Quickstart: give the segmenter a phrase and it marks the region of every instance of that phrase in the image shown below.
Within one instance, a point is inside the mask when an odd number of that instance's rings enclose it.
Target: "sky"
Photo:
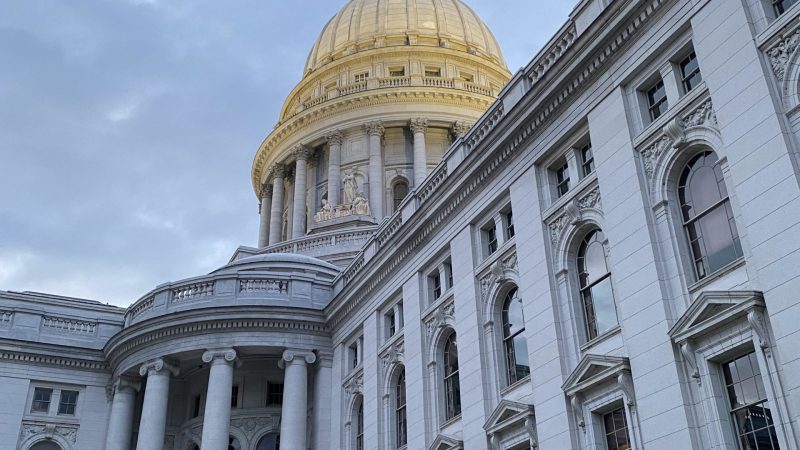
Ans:
[[[239,245],[254,246],[257,240],[258,204],[249,179],[253,154],[275,124],[282,102],[300,78],[307,54],[322,27],[345,2],[338,0],[1,0],[0,29],[0,290],[45,292],[126,306],[162,283],[205,274],[226,263]],[[495,33],[513,73],[525,65],[565,21],[575,2],[571,0],[466,0]]]

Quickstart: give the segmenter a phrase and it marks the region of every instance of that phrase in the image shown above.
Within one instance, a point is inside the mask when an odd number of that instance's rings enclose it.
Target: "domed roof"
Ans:
[[[471,54],[485,57],[502,67],[506,66],[499,44],[489,29],[471,8],[459,0],[350,0],[325,26],[310,53],[304,73],[315,70],[336,59],[361,51],[383,47],[405,45],[418,45],[434,47],[444,47],[467,52]]]

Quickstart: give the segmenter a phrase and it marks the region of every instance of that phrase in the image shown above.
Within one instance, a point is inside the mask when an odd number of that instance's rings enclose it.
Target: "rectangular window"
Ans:
[[[349,346],[349,350],[350,368],[355,369],[359,364],[360,358],[358,350],[358,344],[359,343],[355,342]]]
[[[504,219],[506,230],[506,239],[510,239],[515,236],[515,232],[513,218],[513,212],[509,210],[509,212],[505,214]]]
[[[730,412],[737,431],[737,437],[740,443],[740,448],[756,450],[769,449],[780,449],[774,423],[755,352],[748,354],[723,364],[723,371],[730,407]]]
[[[369,72],[363,72],[354,75],[354,81],[357,83],[366,81],[369,76]]]
[[[452,265],[450,261],[450,259],[443,264],[444,268],[444,272],[446,277],[446,283],[445,288],[448,290],[452,288],[453,286],[453,276]]]
[[[231,408],[238,408],[239,389],[239,385],[235,384],[232,386],[231,399]]]
[[[433,67],[426,67],[425,70],[425,76],[428,77],[441,77],[441,68]]]
[[[386,334],[387,339],[392,337],[396,334],[397,330],[397,322],[394,311],[393,309],[385,314]]]
[[[438,300],[442,295],[442,289],[441,278],[438,272],[434,274],[429,276],[429,283],[431,291],[432,296],[432,300]]]
[[[487,251],[487,257],[497,251],[498,245],[496,225],[494,223],[483,230],[484,237],[485,243],[485,247]]]
[[[474,82],[474,75],[470,73],[462,72],[460,72],[460,78],[462,81],[471,83]]]
[[[201,397],[202,396],[198,395],[194,397],[193,402],[193,412],[192,417],[195,418],[200,416],[201,404]]]
[[[580,149],[581,164],[582,172],[583,176],[585,177],[593,173],[595,167],[594,164],[593,150],[590,142]]]
[[[773,5],[776,15],[781,15],[799,0],[772,0]]]
[[[684,93],[688,93],[689,92],[702,82],[702,76],[696,55],[693,50],[680,64],[680,68]]]
[[[567,163],[565,163],[555,170],[556,185],[557,195],[559,198],[566,194],[570,190],[570,185],[569,168]]]
[[[646,91],[648,106],[649,117],[651,122],[656,120],[666,112],[668,108],[668,102],[665,87],[663,82],[660,78],[653,86]]]
[[[606,436],[607,448],[610,450],[627,450],[631,448],[631,443],[628,434],[628,426],[624,408],[619,408],[603,416],[604,431]]]
[[[34,395],[32,404],[31,408],[31,412],[48,413],[51,401],[53,390],[46,388],[40,388],[36,387],[34,391]]]
[[[389,76],[392,77],[401,77],[405,76],[405,67],[390,67],[389,70]]]
[[[76,406],[79,393],[76,391],[66,390],[62,390],[61,392],[58,411],[58,415],[75,415]]]
[[[267,391],[266,406],[278,406],[282,405],[283,397],[283,393],[284,387],[283,383],[279,383],[267,382]]]

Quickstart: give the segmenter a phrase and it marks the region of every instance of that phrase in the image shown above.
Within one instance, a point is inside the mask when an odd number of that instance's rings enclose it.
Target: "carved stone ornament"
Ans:
[[[250,441],[254,441],[258,432],[265,429],[267,430],[274,431],[279,430],[280,414],[271,414],[271,415],[256,417],[249,417],[235,418],[231,420],[231,427],[240,430]]]
[[[46,422],[42,421],[26,421],[22,422],[22,427],[20,431],[19,442],[20,444],[33,437],[38,436],[51,439],[56,436],[61,438],[74,445],[77,440],[77,434],[79,429],[79,425],[75,424]]]
[[[402,363],[404,360],[404,341],[401,340],[394,345],[389,348],[388,352],[384,355],[382,359],[384,371],[387,369],[396,363]]]
[[[757,337],[761,348],[768,357],[770,356],[770,348],[768,330],[765,316],[761,310],[756,309],[749,312],[747,318],[750,325]]]
[[[578,223],[582,220],[584,210],[593,209],[602,210],[602,200],[599,187],[595,187],[589,192],[584,194],[570,202],[563,208],[562,213],[550,222],[549,226],[551,241],[555,250],[563,232],[569,225],[573,225]]]
[[[421,133],[424,134],[426,133],[428,126],[428,120],[424,118],[417,118],[409,121],[409,127],[413,134]]]
[[[304,145],[298,145],[291,150],[292,155],[296,158],[297,161],[308,161],[312,155],[313,151]]]
[[[437,330],[445,326],[449,322],[454,321],[455,306],[453,300],[441,305],[426,322],[426,330],[428,338],[431,338]]]
[[[578,425],[585,433],[586,429],[585,428],[586,426],[583,413],[583,399],[582,394],[578,393],[572,395],[570,399],[570,405]]]
[[[697,382],[699,387],[701,384],[701,377],[699,373],[696,357],[695,351],[692,345],[688,341],[680,344],[680,350],[683,357],[684,361],[689,368],[690,376]]]
[[[177,376],[179,373],[179,369],[175,366],[161,358],[156,358],[158,359],[151,360],[143,364],[140,368],[139,372],[141,376],[146,376],[153,375],[165,370],[169,371],[173,376]]]
[[[329,146],[342,146],[344,139],[344,134],[339,130],[334,130],[326,135],[325,137]]]
[[[292,364],[295,360],[304,362],[307,364],[312,364],[316,362],[316,355],[312,352],[307,351],[285,350],[283,353],[282,358],[280,362],[283,364]]]
[[[237,358],[237,351],[231,348],[225,349],[217,349],[209,350],[203,353],[202,357],[202,361],[207,364],[211,363],[215,363],[217,361],[223,361],[226,363],[231,364],[235,362]]]
[[[345,382],[343,387],[346,395],[348,405],[352,400],[354,396],[359,395],[363,395],[363,374],[359,373],[358,375],[354,376]]]
[[[271,166],[270,171],[271,175],[273,179],[284,179],[287,174],[287,170],[285,165],[277,163]]]
[[[775,44],[766,52],[776,78],[780,81],[784,80],[790,59],[800,43],[800,28],[799,28]]]
[[[489,296],[494,285],[511,279],[511,275],[518,273],[517,260],[517,256],[515,252],[507,257],[496,261],[491,267],[490,271],[480,279],[481,294],[484,302],[490,301]]]
[[[370,122],[364,125],[365,130],[369,136],[376,136],[380,137],[384,135],[385,129],[381,121],[373,121],[375,122]]]
[[[623,371],[618,374],[617,379],[617,384],[620,389],[623,393],[626,403],[631,411],[634,412],[635,398],[632,378],[630,372],[626,371]]]
[[[458,121],[453,123],[451,130],[452,134],[454,135],[456,139],[463,136],[471,129],[472,125],[467,122],[463,121]]]

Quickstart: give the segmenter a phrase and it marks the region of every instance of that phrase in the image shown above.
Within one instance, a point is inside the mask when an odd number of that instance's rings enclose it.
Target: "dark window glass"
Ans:
[[[651,122],[657,119],[666,112],[668,108],[668,104],[665,87],[663,81],[659,80],[654,86],[647,90],[647,96],[649,116]]]
[[[695,52],[694,51],[680,63],[680,67],[684,92],[687,93],[693,89],[702,82],[702,76]]]
[[[585,317],[587,335],[588,339],[593,339],[615,327],[618,323],[611,281],[611,273],[607,257],[607,251],[604,233],[600,230],[595,230],[587,235],[579,249],[577,262],[579,271],[579,278]]]
[[[772,0],[774,8],[776,15],[780,15],[784,13],[788,9],[799,0]]]
[[[406,404],[406,389],[404,368],[402,368],[397,380],[395,387],[395,407],[396,444],[396,448],[401,448],[407,445],[407,427]]]
[[[408,194],[409,190],[409,186],[407,182],[403,181],[399,181],[394,184],[393,191],[393,211],[397,211],[401,204]]]
[[[193,402],[193,412],[192,417],[195,418],[200,416],[201,404],[201,395],[200,397],[199,395],[194,397]]]
[[[260,439],[256,448],[256,450],[279,450],[280,446],[280,436],[275,433],[270,433]]]
[[[387,332],[387,338],[395,335],[396,331],[396,318],[393,310],[386,314]]]
[[[234,385],[232,386],[231,399],[231,407],[233,408],[237,408],[238,406],[239,391],[239,387],[238,385]]]
[[[570,185],[569,171],[568,164],[566,163],[555,171],[557,187],[557,194],[559,198],[564,195],[569,191]]]
[[[590,143],[580,149],[581,161],[581,165],[584,178],[585,177],[591,174],[594,170],[594,160],[592,147]]]
[[[607,448],[610,450],[627,450],[631,448],[630,440],[628,434],[628,429],[626,416],[623,407],[603,415],[604,429],[606,436]]]
[[[679,196],[685,229],[693,257],[696,276],[701,279],[743,256],[740,239],[738,234],[722,172],[715,152],[705,152],[692,159],[683,171],[679,184]]]
[[[449,262],[445,262],[444,265],[445,274],[447,278],[447,282],[446,289],[449,289],[453,287],[453,277],[452,266]]]
[[[441,77],[441,69],[439,68],[426,68],[425,71],[425,76],[428,77]]]
[[[398,68],[391,68],[389,69],[389,73],[390,77],[400,77],[405,76],[405,69],[404,67],[400,67]]]
[[[32,403],[31,412],[47,413],[49,410],[53,390],[46,388],[35,388],[34,395]]]
[[[513,217],[513,213],[514,212],[510,211],[505,215],[506,236],[507,240],[515,236],[515,231]]]
[[[736,427],[740,448],[748,450],[773,450],[780,449],[774,423],[755,352],[753,352],[723,364],[723,372],[733,420]]]
[[[524,314],[522,306],[522,300],[517,296],[518,291],[516,287],[508,292],[504,302],[502,315],[503,335],[508,374],[508,383],[512,384],[530,375],[529,359],[527,344],[527,340],[525,334],[525,325]]]
[[[486,247],[489,255],[493,254],[498,248],[497,234],[496,225],[492,225],[488,228],[484,229],[485,236],[486,242]]]
[[[61,392],[58,411],[58,415],[74,415],[76,408],[78,396],[79,395],[78,391],[62,390]]]
[[[355,75],[354,77],[354,81],[357,83],[366,81],[369,76],[369,72],[363,72],[365,73],[360,73]]]
[[[284,387],[283,383],[279,383],[267,382],[267,393],[266,406],[278,406],[282,405],[283,397],[283,393]]]
[[[364,420],[363,399],[358,407],[356,421],[356,435],[355,450],[364,450]]]
[[[351,369],[358,367],[359,363],[358,345],[359,344],[355,343],[350,346],[350,351]]]
[[[444,374],[445,406],[446,420],[449,420],[461,414],[460,385],[459,376],[458,353],[455,331],[447,339],[444,346]]]
[[[439,299],[442,295],[442,291],[441,278],[438,272],[435,274],[430,276],[431,290],[432,290],[433,300]]]
[[[228,450],[240,450],[241,446],[239,442],[235,437],[231,436],[229,438]]]

